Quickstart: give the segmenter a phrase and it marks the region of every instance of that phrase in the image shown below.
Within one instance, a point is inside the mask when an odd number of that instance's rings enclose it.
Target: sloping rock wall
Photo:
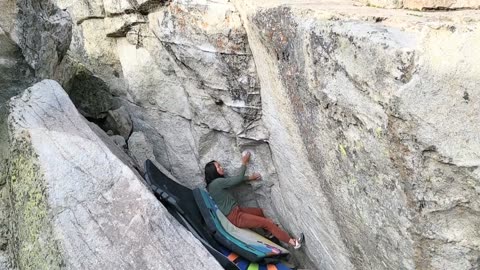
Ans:
[[[28,89],[21,95],[12,100],[8,124],[10,137],[10,154],[5,172],[10,195],[11,211],[12,252],[19,269],[183,269],[188,265],[194,265],[199,269],[222,269],[195,238],[173,219],[135,173],[107,148],[81,117],[59,84],[54,81],[45,80]]]
[[[350,13],[337,11],[335,6],[322,5],[279,7],[270,1],[254,4],[243,1],[236,1],[243,16],[262,85],[263,119],[270,133],[270,144],[279,178],[279,185],[274,185],[273,192],[282,196],[271,197],[285,224],[294,224],[307,233],[306,251],[319,269],[474,269],[479,267],[479,237],[475,232],[479,228],[478,171],[478,120],[466,116],[475,114],[480,103],[471,93],[477,93],[478,59],[469,53],[479,47],[478,19],[455,24],[447,21],[465,18],[455,14],[443,23],[438,23],[438,15],[429,15],[420,20],[401,12],[388,12],[379,21],[377,9],[358,8]],[[464,16],[479,14],[468,12]]]

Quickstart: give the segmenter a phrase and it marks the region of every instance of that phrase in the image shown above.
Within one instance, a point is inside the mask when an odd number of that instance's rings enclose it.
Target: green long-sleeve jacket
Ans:
[[[233,208],[237,205],[237,203],[234,198],[227,189],[234,186],[239,184],[244,181],[248,180],[248,176],[245,176],[246,166],[242,164],[239,175],[231,177],[223,178],[216,178],[209,184],[207,188],[212,198],[213,198],[221,212],[226,216],[230,213]]]

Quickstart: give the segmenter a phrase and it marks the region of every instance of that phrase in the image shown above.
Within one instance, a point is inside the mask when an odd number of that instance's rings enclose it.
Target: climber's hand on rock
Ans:
[[[243,165],[247,165],[249,163],[250,157],[251,156],[250,152],[246,152],[242,157],[242,163]]]
[[[262,176],[261,178],[261,174],[256,172],[257,173],[253,173],[249,178],[249,180],[253,181],[260,180],[261,180]]]

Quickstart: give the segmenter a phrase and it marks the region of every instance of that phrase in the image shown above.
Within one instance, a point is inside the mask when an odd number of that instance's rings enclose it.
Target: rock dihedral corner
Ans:
[[[271,135],[269,140],[281,183],[274,192],[284,194],[283,200],[278,199],[274,202],[286,208],[301,209],[301,219],[280,208],[281,217],[288,223],[297,223],[316,244],[318,250],[307,245],[305,250],[320,269],[361,269],[404,268],[441,269],[442,263],[454,269],[469,269],[477,267],[476,259],[478,238],[471,235],[472,228],[478,227],[478,219],[471,213],[476,211],[478,202],[473,196],[478,178],[473,171],[479,157],[469,150],[478,148],[478,140],[471,136],[478,126],[467,117],[478,104],[472,104],[469,93],[474,87],[472,71],[477,73],[479,60],[467,52],[479,42],[476,20],[460,21],[453,28],[451,21],[457,20],[455,13],[429,14],[417,18],[408,11],[386,11],[384,21],[371,21],[371,15],[378,16],[378,9],[358,7],[358,12],[340,12],[333,6],[317,4],[323,10],[313,10],[315,6],[274,6],[268,7],[236,1],[244,4],[243,17],[246,21],[250,44],[257,65],[262,86],[263,119]],[[293,189],[303,194],[301,204],[291,195]],[[456,235],[451,233],[460,223],[467,228]],[[448,179],[455,179],[451,184],[452,194],[445,194]],[[297,166],[291,167],[292,156],[296,156]],[[449,217],[459,221],[448,224]],[[445,244],[446,239],[452,239],[451,244]],[[449,262],[454,257],[457,265]],[[464,14],[479,15],[472,11]],[[319,222],[314,215],[323,217]],[[307,203],[309,209],[300,208]],[[470,146],[462,147],[467,140]]]

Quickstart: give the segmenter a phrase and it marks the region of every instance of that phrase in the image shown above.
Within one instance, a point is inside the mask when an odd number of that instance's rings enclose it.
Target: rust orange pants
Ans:
[[[227,217],[230,222],[236,226],[240,228],[250,228],[248,229],[257,228],[262,228],[270,232],[274,236],[278,239],[283,242],[288,243],[291,238],[288,233],[279,228],[271,219],[265,217],[262,209],[258,208],[244,208],[235,206],[231,211]]]

